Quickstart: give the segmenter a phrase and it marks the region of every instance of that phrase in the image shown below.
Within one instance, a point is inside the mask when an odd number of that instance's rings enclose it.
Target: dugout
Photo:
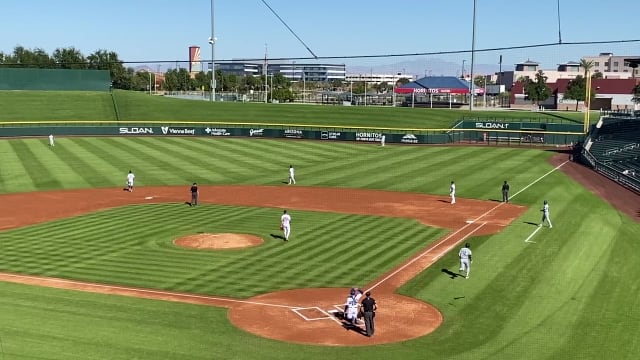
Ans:
[[[110,91],[111,82],[109,70],[56,69],[22,68],[0,68],[0,90],[38,90],[61,91]]]

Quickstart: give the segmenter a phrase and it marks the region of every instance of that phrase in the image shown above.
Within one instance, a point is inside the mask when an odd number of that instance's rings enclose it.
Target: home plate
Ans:
[[[467,220],[466,223],[469,224],[474,223],[474,220]]]
[[[155,198],[152,196],[149,196],[145,197],[145,200],[149,200]]]

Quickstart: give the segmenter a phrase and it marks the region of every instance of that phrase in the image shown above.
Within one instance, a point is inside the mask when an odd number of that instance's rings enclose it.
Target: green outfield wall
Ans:
[[[489,128],[469,128],[459,127],[452,129],[408,129],[386,128],[347,128],[312,126],[234,123],[227,124],[217,123],[147,123],[143,122],[118,124],[93,122],[57,123],[5,123],[0,125],[0,137],[37,137],[52,134],[56,136],[188,136],[265,138],[302,139],[325,141],[347,141],[367,143],[380,143],[383,135],[387,144],[446,144],[463,142],[497,144],[504,143],[526,145],[568,145],[581,140],[583,134],[559,131],[548,131],[549,125],[544,129],[523,128],[521,125],[503,129]]]
[[[109,71],[105,70],[86,70],[64,69],[47,69],[25,68],[0,68],[0,90],[36,90],[59,91],[110,91],[111,81]]]

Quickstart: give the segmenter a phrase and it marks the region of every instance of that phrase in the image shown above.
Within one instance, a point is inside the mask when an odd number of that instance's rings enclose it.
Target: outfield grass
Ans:
[[[6,358],[88,359],[333,359],[347,356],[389,360],[424,359],[634,359],[640,347],[635,335],[640,327],[636,296],[640,264],[633,257],[639,250],[640,226],[559,172],[553,172],[512,199],[530,210],[499,234],[471,239],[474,258],[471,279],[451,279],[442,269],[457,270],[457,256],[453,251],[399,290],[403,293],[432,303],[444,313],[444,325],[428,336],[397,344],[355,348],[303,346],[259,338],[232,327],[223,309],[0,283],[0,329]],[[419,147],[254,139],[166,138],[60,138],[52,150],[43,139],[15,139],[0,141],[0,193],[68,188],[120,187],[130,167],[136,172],[139,185],[184,185],[197,181],[204,184],[280,184],[286,177],[289,163],[295,164],[300,185],[355,187],[446,194],[451,178],[457,182],[459,197],[498,199],[501,182],[508,179],[514,194],[553,169],[545,160],[554,153],[539,150],[461,147]],[[266,289],[300,284],[294,269],[305,270],[301,257],[321,244],[308,233],[291,258],[269,239],[262,247],[221,252],[198,252],[168,246],[169,238],[189,231],[189,226],[168,224],[167,217],[181,218],[202,209],[202,219],[220,218],[219,224],[203,221],[208,230],[238,230],[264,236],[262,227],[239,223],[224,214],[237,208],[209,205],[194,209],[171,204],[124,207],[64,220],[0,233],[0,263],[3,268],[36,273],[129,283],[138,282],[178,290],[251,295],[248,284]],[[349,221],[355,233],[362,231],[361,222],[383,224],[383,233],[396,240],[406,231],[435,237],[434,230],[399,219],[308,213],[314,221]],[[248,269],[238,284],[206,271],[238,268],[243,253],[247,259],[277,257],[294,268],[281,285],[271,269]],[[336,259],[319,257],[317,264],[325,267],[322,281],[310,275],[305,283],[351,286],[353,280],[370,278],[368,269],[342,263],[336,271]],[[532,239],[533,243],[524,243],[540,219],[539,207],[544,199],[549,199],[554,229],[543,228]],[[379,261],[384,268],[417,247],[414,243],[387,242],[385,252],[397,252]],[[159,268],[168,264],[179,272],[178,282],[147,279],[147,266]],[[138,211],[152,228],[120,229],[124,217]],[[243,208],[238,215],[272,223],[272,209]],[[92,251],[80,240],[87,232],[85,224],[101,246]],[[219,285],[184,281],[194,274],[221,281]],[[149,250],[155,255],[141,259],[135,272],[136,253]],[[376,234],[366,233],[359,241],[380,240]],[[354,274],[344,272],[350,265]],[[123,240],[132,231],[132,240]]]
[[[472,111],[457,109],[417,109],[397,107],[367,107],[321,106],[298,104],[275,104],[215,102],[168,98],[141,93],[122,91],[114,91],[120,121],[181,121],[255,123],[317,125],[344,127],[386,127],[423,129],[428,128],[449,128],[463,118],[480,118],[484,120],[517,121],[582,122],[584,116],[580,113],[562,112],[533,113],[529,111]],[[117,120],[110,93],[86,92],[12,92],[2,91],[0,95],[0,101],[3,105],[3,110],[0,114],[0,122],[15,121],[60,121],[69,120],[113,121]]]

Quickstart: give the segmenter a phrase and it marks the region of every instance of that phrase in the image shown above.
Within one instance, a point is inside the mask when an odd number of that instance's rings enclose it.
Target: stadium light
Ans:
[[[472,41],[471,56],[470,79],[470,97],[469,110],[473,110],[473,105],[475,93],[474,78],[475,53],[476,29],[476,10],[477,0],[474,0],[473,5],[472,29]]]

